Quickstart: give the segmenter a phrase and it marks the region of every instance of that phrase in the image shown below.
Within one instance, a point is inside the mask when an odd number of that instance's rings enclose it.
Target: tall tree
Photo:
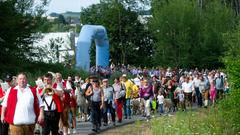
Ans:
[[[240,131],[240,118],[239,120],[240,111],[238,108],[240,107],[238,103],[240,102],[240,95],[239,91],[240,87],[240,73],[239,75],[240,69],[240,25],[239,21],[237,26],[234,30],[224,34],[224,44],[228,49],[223,60],[226,68],[225,72],[226,71],[228,75],[226,79],[230,86],[231,90],[228,97],[225,100],[221,105],[223,111],[221,111],[222,117],[228,124],[229,125],[235,125],[229,127],[237,127],[233,129],[232,134],[238,134],[236,133]]]
[[[227,5],[233,9],[235,11],[236,15],[240,15],[240,0],[221,0],[223,4]]]
[[[154,58],[156,63],[165,66],[192,67],[204,67],[213,68],[221,66],[221,62],[219,62],[219,57],[223,55],[225,49],[223,45],[223,39],[222,34],[232,29],[234,25],[234,17],[233,12],[219,1],[214,1],[206,3],[203,9],[201,6],[199,9],[199,2],[188,0],[173,0],[163,1],[153,0],[152,7],[153,17],[150,22],[152,31],[155,36],[157,40],[156,45],[155,43]]]
[[[63,24],[67,24],[67,23],[63,15],[61,13],[58,17],[57,21],[59,22],[57,23]]]
[[[43,13],[45,12],[43,8],[46,4],[48,4],[46,0],[41,0],[38,5],[34,5],[32,0],[9,0],[5,1],[0,1],[0,23],[1,21],[0,30],[0,38],[2,39],[0,52],[1,56],[0,59],[1,67],[0,72],[5,72],[11,70],[25,61],[29,61],[34,53],[32,50],[32,44],[37,37],[38,39],[38,35],[33,33],[39,33],[40,27],[44,22],[42,18]]]

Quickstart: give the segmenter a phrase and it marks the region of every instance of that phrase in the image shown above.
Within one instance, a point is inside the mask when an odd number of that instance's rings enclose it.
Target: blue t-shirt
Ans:
[[[216,85],[216,89],[223,89],[223,79],[219,77],[218,78],[217,77],[215,81]]]

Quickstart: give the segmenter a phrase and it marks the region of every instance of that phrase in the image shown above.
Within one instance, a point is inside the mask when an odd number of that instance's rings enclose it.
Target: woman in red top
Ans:
[[[56,73],[56,76],[55,77],[56,81],[54,85],[53,86],[56,90],[61,91],[62,95],[61,99],[62,101],[63,106],[63,110],[60,117],[60,131],[61,133],[63,129],[63,134],[68,134],[69,124],[69,119],[70,103],[70,91],[72,90],[67,89],[66,84],[67,86],[67,81],[62,79],[62,75],[60,73]],[[60,88],[60,89],[58,88],[58,84],[59,85],[61,84]]]

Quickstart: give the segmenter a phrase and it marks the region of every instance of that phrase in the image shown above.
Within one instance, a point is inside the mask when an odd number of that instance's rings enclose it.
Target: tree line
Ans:
[[[112,63],[119,64],[129,64],[139,66],[166,66],[186,68],[191,68],[195,67],[204,68],[216,68],[223,67],[223,63],[222,59],[229,47],[226,43],[229,39],[224,37],[225,33],[230,33],[235,30],[239,22],[239,0],[214,0],[210,1],[204,0],[134,0],[102,0],[99,4],[95,4],[82,10],[80,14],[80,20],[82,25],[87,24],[102,25],[106,27],[110,44],[110,58]],[[31,0],[24,0],[20,1],[10,0],[0,2],[0,43],[1,47],[0,52],[1,56],[0,59],[1,67],[0,72],[4,72],[6,69],[15,71],[19,69],[15,67],[21,67],[23,63],[29,64],[33,61],[30,57],[38,55],[34,53],[32,45],[35,40],[39,38],[38,34],[42,32],[49,32],[55,27],[57,22],[51,23],[42,15],[47,11],[43,8],[48,4],[49,0],[42,0],[36,7]],[[139,18],[142,10],[150,8],[150,16],[143,23]],[[61,27],[61,31],[65,30],[66,24],[62,23],[60,18],[57,27]],[[91,54],[92,62],[94,62],[94,45]],[[77,29],[80,29],[80,25]]]
[[[203,68],[216,68],[223,67],[223,63],[221,59],[228,48],[224,43],[223,34],[233,30],[237,23],[239,10],[236,6],[236,1],[224,1],[215,0],[211,1],[201,0],[196,1],[188,0],[148,0],[151,4],[151,17],[148,18],[147,23],[144,24],[139,21],[139,11],[137,5],[142,2],[143,4],[147,1],[132,1],[124,0],[120,1],[112,0],[108,0],[92,6],[83,10],[81,13],[81,22],[84,24],[98,24],[103,25],[108,29],[110,44],[110,56],[113,63],[130,64],[144,66],[166,66],[186,68],[192,68],[196,67]]]

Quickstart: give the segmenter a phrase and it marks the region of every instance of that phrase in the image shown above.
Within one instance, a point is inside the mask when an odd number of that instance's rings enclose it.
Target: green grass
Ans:
[[[144,134],[153,135],[240,135],[240,108],[238,100],[240,99],[240,95],[239,90],[234,90],[231,94],[227,95],[224,99],[220,101],[214,106],[210,106],[207,108],[199,108],[195,110],[188,110],[185,112],[179,111],[175,114],[171,116],[167,115],[165,116],[161,116],[151,120],[150,122],[142,121],[138,121],[131,125],[123,127],[120,129],[108,132],[109,134],[114,133],[126,131],[126,135],[130,134],[133,135],[140,135]],[[129,130],[133,128],[135,130]]]
[[[212,114],[211,109],[203,110],[205,109],[199,109],[198,111],[178,112],[177,112],[175,116],[165,116],[152,120],[151,123],[152,126],[151,131],[152,135],[166,135],[164,134],[173,135],[188,135],[192,134],[201,135],[205,135],[220,134],[221,131],[217,128],[220,127],[216,124],[220,124],[217,121],[216,117],[210,117],[210,114]]]
[[[221,103],[220,102],[218,106],[206,108],[197,109],[196,111],[178,112],[173,116],[171,117],[167,116],[163,116],[159,118],[155,119],[151,121],[151,133],[149,134],[156,135],[233,135],[240,134],[239,129],[239,123],[238,126],[235,122],[227,118],[231,115],[227,116],[226,111],[222,109]],[[238,116],[240,115],[231,111],[233,110],[228,110],[232,112],[232,115]],[[225,102],[227,101],[223,101],[221,102]]]

